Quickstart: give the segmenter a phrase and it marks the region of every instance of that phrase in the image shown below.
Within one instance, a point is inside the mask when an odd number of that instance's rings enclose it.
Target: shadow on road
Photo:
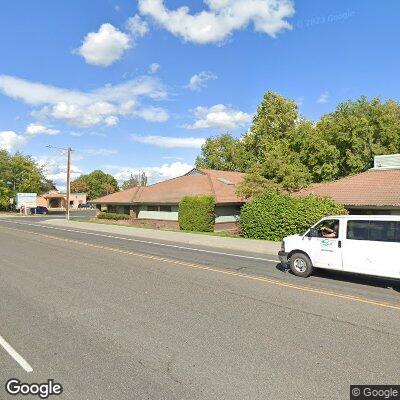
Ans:
[[[399,293],[400,293],[400,280],[390,279],[371,276],[354,274],[345,272],[328,270],[322,269],[315,269],[312,275],[321,279],[332,280],[344,282],[349,283],[353,283],[367,286],[371,286],[388,289],[391,289]],[[280,263],[276,265],[276,269],[284,273],[292,273],[289,267]]]

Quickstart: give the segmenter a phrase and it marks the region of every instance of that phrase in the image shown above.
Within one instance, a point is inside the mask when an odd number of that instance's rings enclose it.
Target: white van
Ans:
[[[314,267],[383,277],[400,279],[400,216],[356,215],[347,215],[345,216],[330,216],[322,219],[303,234],[289,236],[284,238],[279,256],[282,263],[289,264],[292,271],[296,276],[307,277],[312,273]]]

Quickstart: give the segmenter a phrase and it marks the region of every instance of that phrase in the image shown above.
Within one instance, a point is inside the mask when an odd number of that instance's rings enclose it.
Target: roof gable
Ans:
[[[236,188],[243,178],[245,174],[236,172],[201,169],[194,168],[185,175],[144,187],[130,189],[116,193],[91,201],[98,204],[103,203],[168,203],[175,204],[179,203],[182,197],[192,195],[211,195],[215,197],[217,203],[242,203],[245,201],[236,195]]]

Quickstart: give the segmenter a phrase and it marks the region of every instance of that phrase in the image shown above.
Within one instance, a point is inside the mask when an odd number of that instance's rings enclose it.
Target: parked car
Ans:
[[[32,215],[33,214],[40,214],[47,215],[48,213],[49,212],[47,207],[42,206],[38,206],[30,209]]]
[[[378,215],[349,215],[345,216],[332,216],[324,218],[317,223],[303,234],[284,237],[281,250],[278,254],[282,264],[289,264],[292,271],[296,276],[307,277],[312,273],[314,268],[321,268],[382,277],[400,279],[400,216]]]
[[[78,208],[83,209],[93,209],[94,207],[95,206],[89,203],[85,203],[87,204],[80,204],[79,203]]]

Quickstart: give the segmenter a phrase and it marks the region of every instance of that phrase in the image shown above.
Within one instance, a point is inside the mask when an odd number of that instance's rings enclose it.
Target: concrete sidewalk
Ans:
[[[233,251],[276,255],[280,249],[280,243],[269,241],[240,238],[231,238],[202,234],[188,233],[172,231],[167,231],[112,225],[61,220],[49,220],[41,222],[43,224],[74,229],[82,229],[95,232],[136,237],[142,239],[163,241],[193,246],[203,246]]]

